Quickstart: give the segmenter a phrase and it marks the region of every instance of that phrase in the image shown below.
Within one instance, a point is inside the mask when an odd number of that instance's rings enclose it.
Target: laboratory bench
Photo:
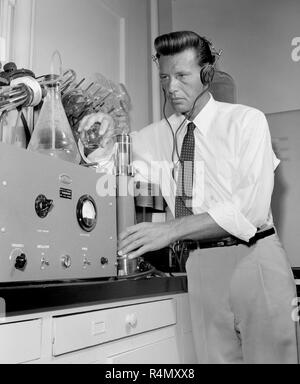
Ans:
[[[186,275],[170,277],[149,277],[134,279],[57,282],[45,284],[10,285],[0,286],[0,297],[5,298],[7,314],[0,319],[0,363],[14,364],[18,363],[47,364],[73,363],[124,364],[181,364],[196,363],[196,356],[193,341]]]
[[[107,364],[193,364],[197,362],[192,332],[187,279],[185,275],[177,275],[173,277],[147,277],[125,280],[95,280],[26,284],[0,285],[0,296],[5,299],[7,306],[7,316],[0,318],[0,363],[49,364],[82,364],[86,363]],[[300,280],[300,269],[294,269],[296,283]]]
[[[103,279],[60,281],[45,283],[40,282],[21,284],[0,284],[0,297],[4,299],[6,304],[6,316],[10,317],[32,313],[90,305],[147,297],[180,293],[184,293],[188,291],[187,279],[184,274],[180,275],[160,277],[150,276],[127,279],[119,279],[115,278],[107,279]]]

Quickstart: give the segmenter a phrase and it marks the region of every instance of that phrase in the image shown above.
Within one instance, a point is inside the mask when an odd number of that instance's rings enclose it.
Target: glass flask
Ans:
[[[28,150],[35,151],[56,158],[78,164],[80,163],[81,157],[73,134],[69,123],[61,100],[60,85],[59,77],[55,75],[48,75],[44,84],[47,92],[47,93],[36,125],[31,138],[28,148]]]

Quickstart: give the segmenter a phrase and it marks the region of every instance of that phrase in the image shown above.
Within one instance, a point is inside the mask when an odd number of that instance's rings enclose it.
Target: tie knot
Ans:
[[[188,132],[187,130],[188,134],[192,134],[194,131],[196,127],[196,125],[192,122],[191,121],[188,125]]]

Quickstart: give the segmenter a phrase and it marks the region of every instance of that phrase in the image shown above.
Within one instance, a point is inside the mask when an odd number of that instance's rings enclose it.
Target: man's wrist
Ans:
[[[171,221],[168,223],[169,227],[169,234],[170,244],[172,244],[176,242],[177,241],[182,240],[182,238],[183,234],[181,233],[182,227],[182,220],[184,219],[176,219],[172,221]]]

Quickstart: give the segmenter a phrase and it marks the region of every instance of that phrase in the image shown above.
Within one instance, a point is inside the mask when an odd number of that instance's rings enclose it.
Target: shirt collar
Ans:
[[[214,116],[216,106],[216,102],[211,94],[210,95],[210,99],[203,109],[200,112],[193,121],[199,131],[205,136],[206,136],[209,130],[212,121]]]

